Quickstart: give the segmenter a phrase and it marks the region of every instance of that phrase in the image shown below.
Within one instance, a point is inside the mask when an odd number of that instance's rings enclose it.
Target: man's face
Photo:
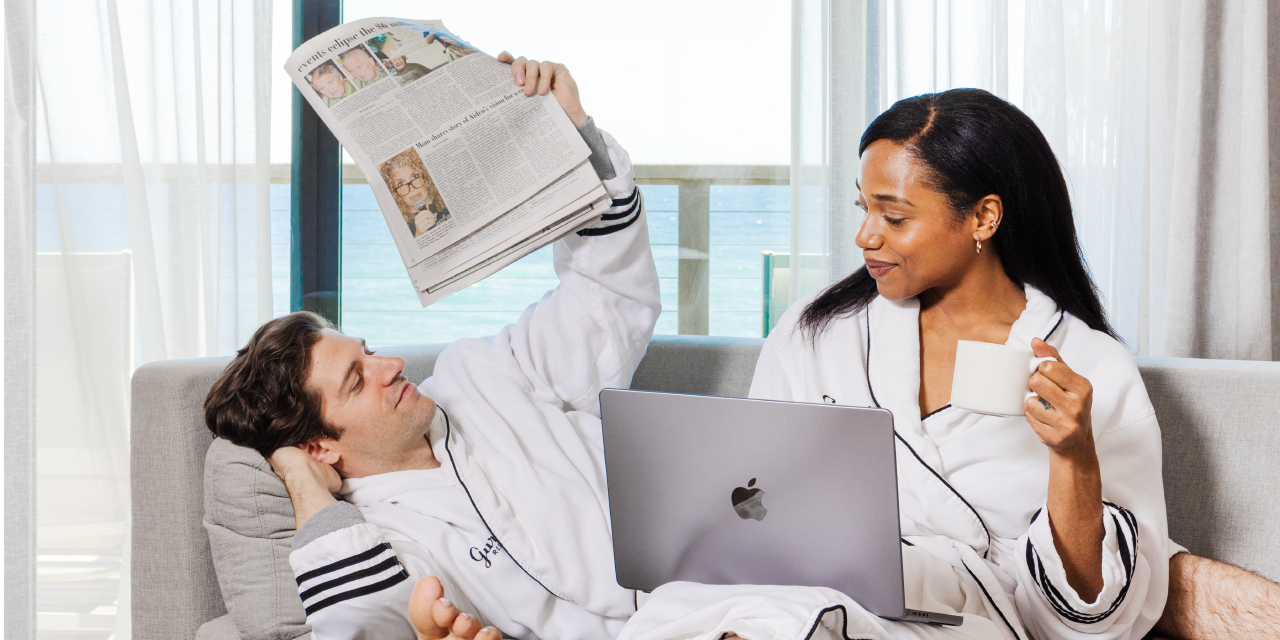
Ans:
[[[391,171],[392,183],[398,197],[410,208],[416,210],[415,204],[419,201],[429,202],[425,178],[411,167],[407,166],[401,166]]]
[[[363,340],[326,328],[312,350],[312,361],[308,386],[320,392],[323,418],[343,432],[337,441],[321,441],[338,460],[330,461],[343,477],[359,477],[403,469],[406,460],[429,444],[424,439],[437,409],[433,400],[423,395],[402,374],[405,363],[402,358],[376,356],[366,348]]]
[[[367,53],[362,49],[356,49],[342,57],[342,66],[355,77],[363,82],[368,82],[374,80],[377,76],[378,70],[378,66],[375,60]]]
[[[345,81],[335,73],[326,73],[322,74],[313,75],[311,85],[322,95],[331,99],[335,99],[342,98],[345,93]]]

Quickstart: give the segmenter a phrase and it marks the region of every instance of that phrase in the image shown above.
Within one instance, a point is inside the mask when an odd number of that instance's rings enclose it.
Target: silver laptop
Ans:
[[[952,625],[962,624],[960,616],[912,610],[905,607],[892,413],[881,409],[612,389],[604,389],[600,397],[617,581],[624,588],[649,591],[667,582],[820,586],[839,590],[876,615],[892,619]]]

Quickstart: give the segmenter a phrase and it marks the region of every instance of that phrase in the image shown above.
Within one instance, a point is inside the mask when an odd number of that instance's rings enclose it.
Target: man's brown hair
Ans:
[[[260,327],[224,371],[209,393],[204,404],[206,425],[215,435],[238,445],[253,448],[266,458],[278,448],[310,442],[323,438],[338,439],[342,431],[323,421],[319,394],[307,386],[311,365],[311,353],[323,330],[332,326],[326,319],[313,313],[300,311],[269,321]]]

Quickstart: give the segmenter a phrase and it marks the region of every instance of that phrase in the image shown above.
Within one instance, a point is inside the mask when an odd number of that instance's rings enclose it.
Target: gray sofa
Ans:
[[[1140,369],[1163,430],[1164,473],[1171,537],[1195,553],[1244,566],[1274,580],[1280,579],[1280,509],[1275,508],[1280,486],[1280,363],[1139,358]],[[202,402],[229,358],[153,362],[136,370],[132,385],[132,627],[135,640],[184,639],[240,637],[228,616],[214,572],[208,538],[202,525],[204,456],[212,438],[203,423]],[[634,378],[632,388],[730,396],[746,395],[762,340],[685,336],[656,336]],[[410,380],[427,378],[444,344],[379,349],[380,354],[404,356]]]

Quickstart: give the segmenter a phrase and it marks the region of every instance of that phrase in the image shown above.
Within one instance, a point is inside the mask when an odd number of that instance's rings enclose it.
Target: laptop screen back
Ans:
[[[904,605],[892,414],[886,410],[828,405],[606,389],[600,395],[617,579],[622,587],[648,591],[670,581],[689,581],[707,584],[757,584],[823,586],[843,592],[874,614],[890,617],[903,615]]]

